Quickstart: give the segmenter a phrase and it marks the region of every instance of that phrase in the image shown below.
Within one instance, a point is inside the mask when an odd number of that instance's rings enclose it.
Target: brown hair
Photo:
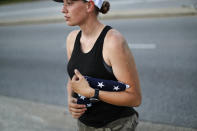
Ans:
[[[101,9],[99,9],[99,8],[95,6],[96,10],[97,11],[95,11],[98,16],[99,12],[103,13],[101,14],[106,14],[110,9],[110,3],[107,1],[103,1],[103,3]]]
[[[109,11],[110,7],[110,3],[108,1],[104,1],[100,10],[98,11],[101,12],[103,14],[105,14]]]

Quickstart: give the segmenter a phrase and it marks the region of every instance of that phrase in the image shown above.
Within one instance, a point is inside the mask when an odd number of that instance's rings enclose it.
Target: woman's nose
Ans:
[[[63,5],[62,11],[60,12],[65,13],[69,12],[67,10],[67,9],[66,5]]]

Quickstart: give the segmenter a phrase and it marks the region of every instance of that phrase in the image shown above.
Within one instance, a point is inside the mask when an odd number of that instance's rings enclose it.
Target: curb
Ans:
[[[105,15],[100,14],[99,18],[103,20],[108,19],[117,19],[142,18],[150,18],[165,17],[169,17],[188,16],[193,16],[197,15],[197,9],[196,9],[192,7],[182,7],[178,8],[160,8],[150,9],[136,10],[114,11],[109,13]],[[64,22],[64,18],[63,15],[54,15],[56,16],[44,17],[38,17],[22,19],[17,19],[11,20],[13,19],[7,20],[0,20],[0,26],[19,25],[30,24],[34,24],[51,23]]]
[[[118,19],[123,18],[146,18],[163,17],[167,17],[184,16],[190,16],[197,15],[197,10],[195,8],[191,7],[182,7],[178,8],[162,8],[164,9],[160,8],[150,9],[136,10],[122,11],[109,13],[109,14],[105,16],[104,15],[100,18],[105,19],[115,19],[120,18]]]

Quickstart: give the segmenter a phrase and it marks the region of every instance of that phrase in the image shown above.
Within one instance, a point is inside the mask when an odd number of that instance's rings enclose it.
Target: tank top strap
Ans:
[[[77,35],[75,40],[73,52],[77,52],[80,51],[80,40],[82,31],[80,30]]]
[[[113,29],[111,28],[113,27],[106,25],[100,35],[97,42],[101,44],[102,43],[103,45],[105,37],[107,33],[110,29]]]
[[[104,40],[107,33],[111,28],[112,30],[112,27],[107,25],[106,25],[99,36],[95,44],[95,47],[93,51],[94,52],[98,55],[96,56],[100,55],[101,57],[102,53]]]

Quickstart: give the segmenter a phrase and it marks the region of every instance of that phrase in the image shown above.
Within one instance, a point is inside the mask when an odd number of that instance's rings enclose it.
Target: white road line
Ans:
[[[151,44],[147,43],[130,43],[128,44],[131,49],[156,49],[156,44],[149,43]]]

